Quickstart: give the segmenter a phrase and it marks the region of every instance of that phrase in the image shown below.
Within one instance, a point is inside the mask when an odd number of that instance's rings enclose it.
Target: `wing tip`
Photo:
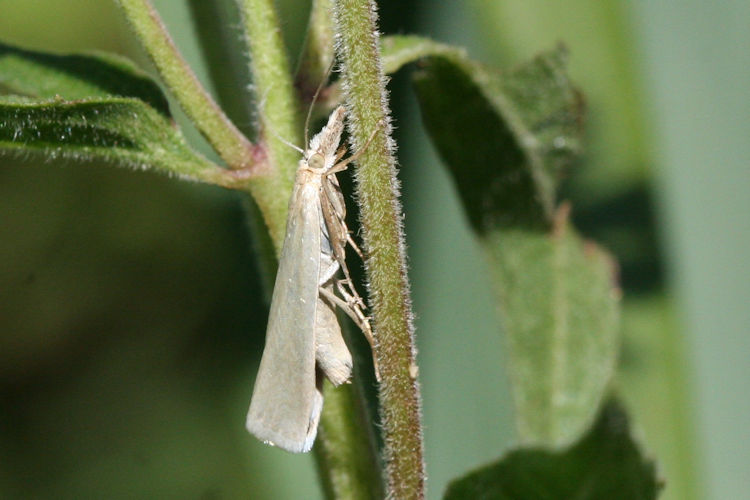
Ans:
[[[310,451],[315,441],[323,404],[322,393],[316,389],[313,396],[312,406],[305,425],[296,424],[294,419],[279,418],[276,425],[270,425],[267,418],[263,418],[253,406],[254,398],[251,402],[246,421],[246,429],[264,443],[294,453],[306,453]]]
[[[271,428],[262,421],[254,418],[250,415],[247,416],[246,429],[265,444],[279,448],[292,453],[306,453],[310,451],[314,443],[317,432],[317,427],[310,429],[310,432],[302,438],[288,435],[277,430]]]

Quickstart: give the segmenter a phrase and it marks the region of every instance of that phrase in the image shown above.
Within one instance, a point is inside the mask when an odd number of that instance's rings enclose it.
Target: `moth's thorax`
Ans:
[[[319,169],[311,168],[305,159],[302,159],[297,170],[296,175],[295,184],[299,186],[310,185],[320,185],[322,181],[322,177],[325,173],[325,169]]]

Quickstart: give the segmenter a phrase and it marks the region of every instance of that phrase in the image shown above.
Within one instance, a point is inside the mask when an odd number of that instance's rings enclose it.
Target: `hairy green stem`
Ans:
[[[299,68],[296,81],[296,85],[305,102],[309,102],[320,84],[328,77],[327,73],[334,59],[334,32],[331,14],[332,0],[314,0],[311,8],[309,24],[307,29],[304,53]]]
[[[376,6],[374,0],[334,0],[334,16],[337,33],[337,50],[342,69],[343,86],[349,111],[349,130],[354,150],[365,144],[373,131],[382,128],[369,145],[362,156],[355,177],[360,206],[367,274],[376,334],[375,352],[381,376],[379,395],[385,446],[385,471],[389,498],[414,499],[424,498],[424,473],[420,391],[417,376],[416,355],[400,202],[396,175],[395,146],[390,136],[391,129],[384,75],[379,50]]]
[[[264,214],[278,256],[283,241],[288,201],[300,155],[279,139],[299,143],[302,129],[297,111],[297,98],[294,92],[284,45],[280,35],[276,13],[271,0],[241,0],[240,4],[250,53],[254,87],[259,104],[259,114],[263,143],[267,144],[270,169],[267,179],[267,192],[275,195],[276,204],[270,208],[268,198],[261,198],[253,191],[254,196]],[[382,497],[382,486],[369,423],[363,408],[361,392],[358,386],[333,388],[326,383],[324,398],[325,402],[315,451],[322,482],[329,498],[373,499]]]
[[[246,63],[247,55],[244,40],[237,36],[236,30],[229,27],[237,24],[239,13],[236,2],[229,0],[187,0],[192,25],[200,45],[202,59],[207,62],[208,75],[213,85],[212,90],[218,103],[227,115],[247,137],[251,137],[254,132],[253,124],[255,117],[252,105],[251,92],[248,85],[251,80],[250,69]]]
[[[250,63],[253,80],[253,88],[259,110],[258,116],[261,135],[268,143],[269,152],[274,168],[278,169],[288,185],[290,193],[299,157],[294,149],[283,143],[281,139],[300,146],[301,130],[296,94],[294,90],[288,58],[279,27],[279,21],[272,0],[238,0],[250,56]]]
[[[335,388],[327,382],[324,387],[324,410],[321,416],[320,429],[314,450],[324,490],[328,499],[367,500],[379,500],[383,498],[382,480],[371,426],[360,384],[355,380],[353,384]]]
[[[286,50],[280,32],[278,18],[272,0],[237,0],[242,17],[242,22],[250,55],[250,67],[253,79],[253,87],[258,105],[259,134],[258,141],[265,145],[269,169],[259,185],[254,186],[252,194],[262,213],[275,246],[277,258],[280,253],[285,231],[288,200],[292,190],[299,154],[282,141],[300,145],[302,127],[297,108],[297,98],[293,87]]]
[[[158,14],[149,0],[117,0],[132,28],[154,63],[165,83],[195,125],[230,168],[237,169],[251,168],[256,163],[253,159],[252,145],[225,115],[201,84],[174,44]]]

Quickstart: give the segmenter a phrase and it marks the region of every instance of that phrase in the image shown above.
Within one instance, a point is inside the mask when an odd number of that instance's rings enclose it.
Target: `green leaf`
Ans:
[[[583,241],[567,223],[567,210],[562,208],[551,232],[530,231],[524,228],[504,228],[487,233],[482,242],[491,262],[503,314],[505,331],[509,348],[509,364],[520,440],[525,443],[555,447],[564,446],[579,438],[592,422],[614,374],[619,346],[618,325],[619,292],[614,285],[614,263],[608,254],[592,243]]]
[[[469,61],[464,49],[440,43],[424,37],[409,35],[392,35],[381,37],[381,54],[384,71],[389,74],[394,73],[407,64],[415,62],[428,57],[440,57],[460,63]]]
[[[41,100],[15,96],[0,96],[0,155],[30,156],[37,155],[48,159],[99,160],[135,168],[151,168],[189,178],[219,184],[223,183],[224,171],[189,148],[180,132],[169,119],[141,100],[130,98],[111,97],[67,101],[59,98]]]
[[[669,479],[669,489],[664,495],[674,500],[696,500],[706,497],[698,463],[699,445],[695,438],[691,409],[692,386],[683,350],[684,330],[672,294],[662,293],[637,296],[625,301],[623,311],[623,342],[616,380],[618,391],[632,414],[643,429],[644,440],[649,443],[649,447],[659,458],[662,473]]]
[[[134,168],[156,170],[195,180],[227,186],[234,185],[230,174],[191,149],[171,117],[166,99],[156,83],[125,59],[109,55],[56,55],[20,49],[0,43],[0,89],[12,95],[0,96],[0,155],[37,156],[49,159],[68,159],[80,161],[103,161]]]
[[[656,499],[663,485],[657,477],[654,462],[645,458],[629,432],[627,415],[617,402],[610,402],[603,410],[596,424],[584,438],[568,450],[558,452],[524,449],[512,451],[499,461],[475,471],[449,485],[444,498],[448,500],[550,500],[563,499],[592,500],[647,500]]]
[[[453,175],[469,219],[489,256],[509,346],[509,361],[519,434],[522,442],[555,447],[566,446],[580,437],[593,421],[613,375],[618,351],[618,291],[614,285],[613,264],[608,255],[591,243],[584,243],[567,223],[567,209],[557,210],[556,191],[563,169],[575,159],[581,148],[583,101],[565,73],[566,51],[560,46],[505,74],[470,60],[463,51],[419,37],[387,37],[383,43],[385,69],[392,72],[409,62],[420,60],[414,79],[425,126]]]
[[[167,101],[157,84],[131,62],[124,58],[108,54],[72,55],[58,55],[21,49],[0,43],[0,92],[32,97],[49,98],[61,97],[70,100],[98,97],[134,97],[142,100],[164,115],[170,116]]]
[[[424,123],[439,152],[453,173],[470,221],[480,234],[491,227],[523,225],[542,227],[551,225],[555,209],[555,192],[563,169],[579,154],[582,129],[582,99],[565,74],[566,50],[561,47],[540,56],[506,75],[468,59],[463,51],[417,37],[388,37],[383,44],[385,68],[393,72],[407,62],[420,59],[419,70],[413,75]]]

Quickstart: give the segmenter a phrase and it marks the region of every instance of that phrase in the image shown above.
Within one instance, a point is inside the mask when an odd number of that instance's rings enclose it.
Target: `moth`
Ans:
[[[341,106],[332,112],[326,126],[312,139],[299,164],[290,201],[285,235],[271,303],[265,345],[246,421],[247,430],[266,443],[296,453],[309,451],[315,439],[323,402],[321,389],[324,376],[336,386],[349,381],[352,371],[352,357],[344,341],[335,312],[337,307],[343,310],[363,332],[372,346],[373,336],[368,317],[364,313],[364,304],[354,287],[345,260],[345,250],[348,243],[361,257],[361,252],[352,239],[345,222],[346,206],[336,175],[360,155],[374,136],[374,132],[360,151],[344,160],[345,146],[338,149],[344,125],[345,108]]]

